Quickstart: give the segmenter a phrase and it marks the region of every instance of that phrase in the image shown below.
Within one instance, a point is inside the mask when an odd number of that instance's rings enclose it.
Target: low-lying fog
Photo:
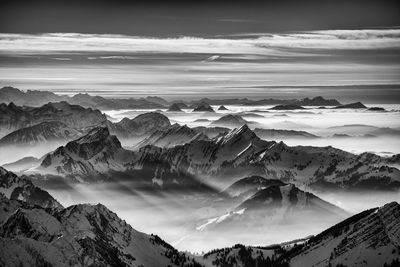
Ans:
[[[199,253],[213,249],[232,245],[239,243],[257,245],[266,245],[288,241],[318,233],[340,221],[325,218],[321,216],[310,221],[303,216],[287,221],[265,222],[264,227],[247,230],[234,228],[199,231],[195,228],[209,219],[220,215],[224,207],[214,207],[207,202],[207,197],[200,194],[187,193],[148,193],[136,191],[122,184],[114,183],[108,183],[93,185],[80,184],[68,185],[53,185],[37,183],[45,188],[65,206],[81,203],[91,203],[96,204],[100,202],[116,213],[139,231],[157,234],[180,250],[186,250]],[[332,203],[342,208],[350,214],[354,214],[369,208],[379,206],[391,201],[400,201],[400,192],[374,192],[372,198],[370,193],[356,192],[358,193],[330,193],[316,194],[323,199]]]

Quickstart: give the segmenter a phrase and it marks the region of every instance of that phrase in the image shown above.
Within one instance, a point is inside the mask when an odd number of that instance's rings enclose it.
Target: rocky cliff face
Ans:
[[[216,249],[207,253],[203,256],[199,256],[197,260],[206,266],[228,266],[233,265],[243,267],[247,267],[259,265],[274,266],[292,266],[296,267],[311,266],[319,266],[323,267],[334,266],[364,266],[368,267],[383,266],[397,266],[400,258],[400,205],[396,202],[392,202],[380,207],[364,211],[340,222],[317,235],[280,244],[268,246],[251,247],[238,244],[230,248],[226,248]]]
[[[383,266],[384,263],[391,263],[393,259],[400,258],[400,204],[393,202],[376,209],[368,210],[347,219],[312,238],[291,255],[291,266],[336,266],[339,264],[346,266]]]

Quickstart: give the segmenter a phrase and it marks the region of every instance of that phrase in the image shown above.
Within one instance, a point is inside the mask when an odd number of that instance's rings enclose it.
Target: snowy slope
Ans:
[[[382,266],[386,263],[390,265],[394,261],[400,261],[400,205],[396,202],[392,202],[381,207],[364,211],[349,218],[329,228],[317,235],[280,244],[272,245],[264,247],[255,247],[239,245],[228,248],[215,249],[201,256],[196,257],[197,261],[207,266],[226,266],[249,267],[258,265],[261,266],[279,266],[302,267],[314,266],[318,267],[341,266],[360,266],[371,267]]]
[[[383,266],[384,262],[391,263],[393,259],[400,258],[400,205],[395,202],[387,204],[380,208],[366,211],[356,215],[330,228],[318,235],[310,239],[291,259],[291,266],[335,266],[340,263],[346,266]]]

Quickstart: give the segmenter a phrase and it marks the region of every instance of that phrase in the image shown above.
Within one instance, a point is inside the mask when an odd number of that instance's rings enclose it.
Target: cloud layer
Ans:
[[[175,38],[154,38],[119,35],[66,33],[26,34],[0,34],[0,54],[35,54],[79,52],[110,52],[133,53],[207,53],[230,54],[249,54],[283,56],[290,56],[297,55],[294,51],[298,49],[305,49],[340,50],[347,49],[354,50],[377,49],[400,49],[400,29],[368,29],[364,30],[336,30],[301,32],[282,34],[255,34],[236,36],[227,36],[208,38],[185,37]]]
[[[80,34],[75,33],[17,34],[0,34],[0,84],[15,86],[24,89],[46,89],[64,93],[85,91],[108,96],[128,95],[133,96],[156,95],[175,98],[180,97],[212,96],[216,97],[233,96],[262,98],[267,97],[299,97],[320,95],[348,100],[365,100],[369,102],[400,102],[400,29],[393,29],[340,30],[297,32],[282,34],[262,34],[258,33],[217,36],[206,38],[187,37],[173,38],[155,38],[119,35]],[[363,87],[352,87],[355,85],[366,85]]]

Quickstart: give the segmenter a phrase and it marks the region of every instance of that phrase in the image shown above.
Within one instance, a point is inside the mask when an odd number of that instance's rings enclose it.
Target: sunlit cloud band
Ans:
[[[226,36],[211,38],[184,37],[176,38],[154,38],[120,35],[98,34],[60,33],[30,34],[0,34],[0,53],[10,55],[17,54],[42,54],[70,52],[99,52],[144,53],[202,53],[235,54],[251,54],[285,56],[290,56],[297,49],[348,49],[352,50],[379,49],[400,49],[400,29],[366,29],[364,30],[335,30],[300,32],[281,34],[254,34],[238,36]]]

